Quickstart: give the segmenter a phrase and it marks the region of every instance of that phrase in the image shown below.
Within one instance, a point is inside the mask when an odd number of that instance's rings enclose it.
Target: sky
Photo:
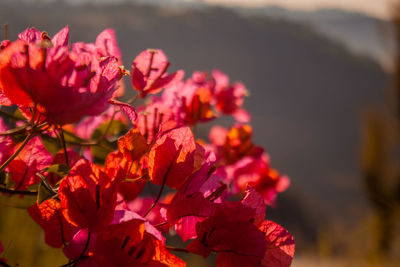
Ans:
[[[276,5],[281,6],[286,8],[290,8],[304,10],[314,10],[320,8],[338,8],[352,11],[356,11],[364,13],[385,19],[389,18],[390,12],[390,4],[395,0],[186,0],[186,2],[194,1],[215,4],[230,5],[234,5],[252,7],[256,7],[268,5]]]

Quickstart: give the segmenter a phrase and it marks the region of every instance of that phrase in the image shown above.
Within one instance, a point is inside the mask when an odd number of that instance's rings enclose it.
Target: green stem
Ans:
[[[64,136],[64,132],[62,127],[60,127],[59,130],[61,144],[62,144],[64,152],[66,164],[68,167],[69,169],[70,167],[68,155],[67,148]]]

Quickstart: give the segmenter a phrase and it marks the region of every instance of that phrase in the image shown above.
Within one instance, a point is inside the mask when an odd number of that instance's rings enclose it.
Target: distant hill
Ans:
[[[393,57],[395,49],[395,34],[393,26],[389,21],[376,18],[364,14],[336,9],[322,9],[314,11],[306,11],[290,10],[274,6],[269,6],[261,9],[253,9],[237,8],[236,11],[247,16],[266,16],[272,18],[283,19],[310,26],[314,30],[331,39],[341,42],[354,53],[362,54],[370,57],[378,61],[385,67],[389,69],[392,67],[391,57]]]
[[[0,3],[0,24],[8,23],[12,39],[25,28],[33,26],[53,34],[67,24],[71,27],[72,41],[94,41],[97,34],[107,27],[115,28],[124,57],[124,63],[129,68],[132,59],[141,51],[147,48],[162,48],[169,57],[173,68],[182,68],[188,71],[187,75],[196,70],[209,70],[216,68],[223,70],[234,80],[242,80],[252,94],[246,101],[246,106],[253,115],[254,134],[256,143],[264,146],[271,155],[272,165],[292,178],[292,185],[289,191],[280,197],[279,209],[267,211],[269,216],[278,220],[292,232],[300,243],[314,240],[317,227],[335,218],[353,222],[365,212],[365,202],[359,177],[358,160],[360,144],[360,126],[364,108],[370,103],[382,103],[384,90],[389,82],[389,77],[374,60],[349,52],[345,47],[317,33],[308,27],[292,23],[280,18],[269,18],[265,16],[242,16],[231,10],[221,8],[199,9],[182,9],[145,6],[129,4],[96,6],[91,4],[77,7],[64,4],[26,4],[6,1]]]

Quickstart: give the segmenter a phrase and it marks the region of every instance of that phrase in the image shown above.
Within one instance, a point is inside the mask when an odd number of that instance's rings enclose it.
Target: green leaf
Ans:
[[[41,181],[38,187],[37,203],[40,204],[44,201],[48,199],[53,197],[55,194],[55,193],[48,189],[43,182],[44,181]]]
[[[67,165],[61,164],[54,164],[48,167],[43,170],[44,172],[48,172],[56,174],[62,177],[63,177],[69,173],[70,169]]]
[[[25,117],[20,110],[21,109],[16,109],[13,115],[15,115],[13,116],[21,120],[25,120]]]
[[[121,136],[122,134],[123,133],[127,131],[127,129],[126,125],[121,122],[122,121],[114,120],[110,125],[110,121],[102,123],[100,126],[99,125],[96,129],[92,134],[91,137],[92,140],[97,140],[102,137],[105,131],[107,131],[107,136]]]
[[[52,155],[53,156],[59,152],[62,147],[59,141],[45,134],[41,134],[40,136],[43,144],[45,146],[46,150],[50,152]]]
[[[113,136],[118,137],[122,135],[127,131],[127,126],[120,121],[114,120],[109,126],[109,122],[102,123],[92,134],[91,137],[92,140],[99,140],[104,134],[106,130],[107,132],[106,136]],[[95,146],[91,146],[90,149],[96,163],[103,164],[109,152],[113,151],[113,150],[117,149],[116,140],[116,137],[114,142],[110,142],[107,138],[103,138],[99,144]]]

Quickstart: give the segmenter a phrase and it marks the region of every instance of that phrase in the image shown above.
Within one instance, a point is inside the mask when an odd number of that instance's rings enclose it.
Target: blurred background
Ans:
[[[209,71],[216,68],[228,74],[232,81],[243,81],[250,93],[244,104],[252,115],[255,143],[264,147],[270,155],[272,166],[291,177],[291,187],[279,196],[277,209],[267,209],[267,218],[277,222],[289,230],[296,239],[296,252],[292,266],[395,266],[400,263],[400,164],[399,134],[400,60],[397,52],[400,29],[400,7],[395,1],[385,0],[169,0],[24,0],[0,0],[0,24],[8,24],[9,39],[15,40],[18,33],[29,27],[35,27],[52,35],[66,25],[70,26],[71,41],[93,42],[98,34],[105,28],[114,28],[128,70],[134,57],[147,47],[164,49],[174,69],[185,69],[187,78],[195,70]],[[2,255],[14,266],[59,266],[67,262],[60,251],[51,249],[44,244],[42,231],[29,217],[23,208],[27,200],[13,199],[12,203],[2,195],[0,199],[0,235],[5,251]],[[187,266],[206,266],[206,261],[197,258]]]

